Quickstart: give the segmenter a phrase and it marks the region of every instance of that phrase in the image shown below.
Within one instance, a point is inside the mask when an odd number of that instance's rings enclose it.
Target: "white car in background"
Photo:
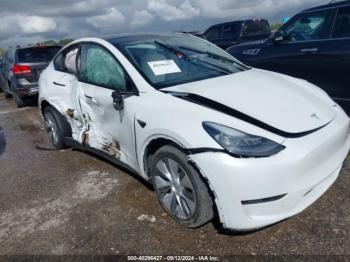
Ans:
[[[152,182],[161,205],[174,220],[189,228],[199,227],[218,215],[224,227],[236,230],[251,230],[264,227],[299,213],[316,201],[337,179],[350,148],[349,119],[342,109],[320,89],[305,81],[279,74],[247,67],[222,50],[204,40],[191,36],[176,34],[140,35],[124,35],[106,40],[93,38],[81,39],[64,48],[42,74],[40,80],[40,108],[51,140],[55,148],[76,147],[93,152],[132,170],[148,181]]]

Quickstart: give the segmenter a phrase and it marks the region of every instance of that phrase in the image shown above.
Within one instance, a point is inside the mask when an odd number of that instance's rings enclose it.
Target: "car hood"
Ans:
[[[306,81],[267,71],[257,69],[253,69],[226,76],[214,78],[172,87],[163,90],[169,92],[178,92],[186,94],[192,94],[197,97],[204,98],[206,102],[200,106],[207,106],[204,104],[213,101],[213,104],[209,107],[215,110],[215,105],[218,105],[218,111],[225,112],[221,107],[229,108],[238,113],[242,120],[242,115],[249,116],[249,118],[284,132],[293,133],[297,133],[306,132],[320,128],[328,124],[335,118],[336,112],[334,109],[335,104],[323,91]]]

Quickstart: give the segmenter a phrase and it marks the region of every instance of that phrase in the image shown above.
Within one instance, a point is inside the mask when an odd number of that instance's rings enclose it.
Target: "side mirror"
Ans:
[[[272,39],[272,40],[275,44],[279,44],[285,41],[288,41],[288,34],[285,32],[280,30],[278,31],[277,31],[273,34]]]
[[[121,91],[117,90],[119,91],[115,91],[112,93],[113,103],[113,107],[118,111],[122,111],[124,108],[124,99]]]

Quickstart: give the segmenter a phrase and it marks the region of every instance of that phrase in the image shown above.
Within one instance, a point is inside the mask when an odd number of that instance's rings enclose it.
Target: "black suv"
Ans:
[[[229,53],[241,61],[252,66],[282,73],[307,80],[321,87],[350,114],[350,86],[349,82],[350,78],[350,1],[334,1],[333,3],[309,9],[302,12],[296,15],[267,40],[249,43],[231,47],[227,49]]]
[[[265,39],[271,35],[271,30],[270,25],[268,21],[264,19],[248,19],[250,20],[236,21],[219,24],[213,26],[206,30],[203,35],[195,35],[202,37],[207,40],[211,42],[224,49],[230,46],[244,42],[257,40],[261,39]]]
[[[11,48],[6,51],[1,71],[2,87],[5,94],[6,98],[13,96],[18,107],[22,107],[26,105],[29,97],[35,97],[38,93],[38,82],[40,74],[46,67],[52,59],[61,48],[61,46],[33,46],[35,47],[17,48]]]

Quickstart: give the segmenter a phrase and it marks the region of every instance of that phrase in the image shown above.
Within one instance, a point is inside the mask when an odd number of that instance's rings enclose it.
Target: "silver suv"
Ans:
[[[1,77],[3,82],[2,87],[6,97],[7,98],[13,97],[18,107],[24,107],[27,103],[28,97],[35,97],[38,93],[38,82],[40,74],[47,66],[52,59],[61,48],[60,46],[34,46],[36,47],[16,48],[9,48],[6,52],[4,59],[3,66],[1,71],[2,75]]]

